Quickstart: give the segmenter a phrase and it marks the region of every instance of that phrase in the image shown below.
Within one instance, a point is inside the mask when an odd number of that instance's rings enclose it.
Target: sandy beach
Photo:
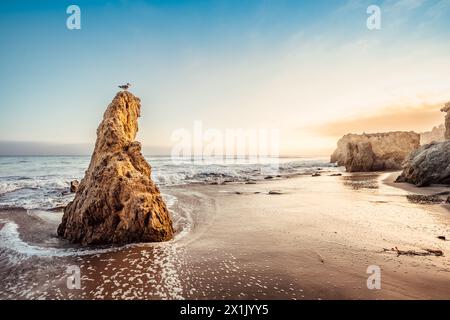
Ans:
[[[178,229],[175,239],[166,243],[130,245],[118,248],[93,248],[83,250],[71,247],[56,238],[56,227],[62,217],[60,212],[47,212],[18,214],[9,210],[0,212],[0,269],[2,276],[0,287],[0,299],[446,299],[450,298],[450,242],[437,239],[438,235],[450,238],[450,212],[441,204],[423,204],[412,202],[405,195],[421,192],[428,193],[430,189],[402,189],[403,184],[392,184],[392,178],[396,173],[369,173],[334,176],[324,171],[319,177],[304,176],[259,182],[255,184],[195,185],[163,188],[163,192],[178,198],[174,208],[188,212],[187,218],[193,220],[189,228]],[[444,251],[444,256],[406,256],[383,250],[395,247],[404,250],[438,249]],[[366,270],[371,264],[381,268],[381,290],[368,290],[366,283],[368,276]],[[71,265],[79,266],[81,273],[81,289],[68,289],[66,268]],[[38,215],[51,215],[54,219],[45,221]]]

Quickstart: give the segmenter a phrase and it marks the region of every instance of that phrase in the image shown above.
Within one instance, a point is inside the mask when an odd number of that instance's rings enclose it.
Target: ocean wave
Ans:
[[[295,174],[310,174],[320,168],[326,168],[332,170],[336,165],[323,161],[317,161],[302,160],[283,163],[255,164],[222,165],[218,164],[197,165],[189,163],[184,164],[182,168],[178,168],[174,169],[172,165],[161,166],[153,169],[153,178],[158,184],[166,186],[196,183],[214,184],[218,184],[256,180],[261,180],[268,176],[276,176],[283,177]]]
[[[70,183],[73,179],[81,180],[88,164],[89,157],[38,157],[27,159],[25,163],[18,161],[12,162],[10,158],[0,159],[0,208],[22,207],[28,209],[41,209],[48,210],[67,205],[73,198],[73,194],[68,194]],[[156,184],[162,187],[191,184],[219,184],[262,180],[268,176],[281,178],[294,175],[309,174],[320,168],[333,170],[334,164],[330,164],[326,158],[305,158],[263,159],[260,164],[254,159],[226,159],[214,159],[202,162],[187,160],[172,161],[171,157],[146,157],[152,167],[152,177]]]

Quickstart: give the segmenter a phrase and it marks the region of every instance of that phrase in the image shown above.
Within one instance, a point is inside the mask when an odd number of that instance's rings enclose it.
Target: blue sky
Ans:
[[[336,136],[326,136],[313,128],[331,123],[339,128],[339,121],[393,112],[393,108],[419,110],[425,106],[433,106],[450,99],[450,0],[322,1],[255,1],[213,0],[177,1],[24,1],[0,2],[0,96],[0,140],[66,143],[92,143],[95,139],[95,130],[105,108],[117,91],[117,85],[128,81],[134,84],[131,91],[142,99],[143,107],[139,138],[145,146],[170,146],[170,133],[179,128],[192,129],[193,120],[201,120],[207,128],[281,128],[284,154],[312,153],[331,148],[335,142]],[[366,27],[366,7],[375,3],[382,8],[382,29],[370,32]],[[67,30],[66,25],[66,7],[76,3],[81,9],[82,30]],[[405,124],[403,129],[420,130],[436,123],[434,117],[426,122]]]

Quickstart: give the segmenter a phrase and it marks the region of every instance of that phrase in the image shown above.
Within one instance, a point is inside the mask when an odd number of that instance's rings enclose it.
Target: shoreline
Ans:
[[[0,271],[5,275],[1,282],[0,299],[69,299],[310,299],[438,299],[449,298],[450,262],[447,256],[450,251],[450,242],[435,238],[443,233],[449,236],[450,215],[439,206],[413,203],[406,198],[408,192],[385,183],[386,173],[345,174],[336,177],[328,173],[318,177],[302,176],[276,180],[272,179],[254,184],[196,185],[162,188],[178,199],[175,208],[179,206],[190,212],[191,226],[182,236],[168,242],[127,246],[106,252],[100,251],[85,255],[73,254],[66,256],[28,255],[6,248],[0,248]],[[400,256],[382,249],[397,246],[404,249],[438,248],[444,252],[444,257],[424,256]],[[82,278],[82,290],[75,291],[66,289],[66,267],[73,264],[80,266]],[[381,266],[382,290],[369,290],[366,284],[368,276],[367,269],[371,265]],[[16,266],[6,262],[9,258],[21,261]],[[270,194],[271,189],[279,192]],[[45,244],[47,240],[37,239]]]
[[[389,175],[382,180],[385,184],[389,186],[394,187],[410,192],[423,195],[430,195],[447,191],[450,191],[450,187],[443,185],[432,185],[425,187],[418,187],[412,184],[404,182],[395,182],[395,180],[401,171],[390,172]]]

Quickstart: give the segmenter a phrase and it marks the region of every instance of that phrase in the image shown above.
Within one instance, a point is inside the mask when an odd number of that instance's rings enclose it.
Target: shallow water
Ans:
[[[175,239],[166,243],[134,244],[121,247],[101,247],[79,248],[56,237],[56,228],[61,218],[61,212],[38,209],[0,209],[0,299],[264,299],[373,298],[450,297],[450,291],[446,283],[450,282],[450,260],[446,257],[399,257],[383,252],[383,247],[399,246],[404,249],[425,247],[442,248],[447,254],[450,244],[436,239],[437,235],[446,234],[450,231],[447,213],[438,212],[435,205],[424,205],[410,202],[407,198],[408,192],[382,184],[383,176],[378,173],[364,174],[346,174],[340,177],[329,177],[336,168],[331,168],[319,177],[286,175],[283,179],[261,179],[255,184],[243,184],[201,185],[197,184],[167,185],[161,188],[169,207],[176,231]],[[377,292],[368,291],[365,287],[367,265],[379,264],[383,267],[384,290]],[[69,274],[66,269],[71,266],[77,266],[81,272],[81,289],[68,289]],[[281,190],[279,195],[270,195],[269,190]],[[309,170],[319,170],[312,165]]]

